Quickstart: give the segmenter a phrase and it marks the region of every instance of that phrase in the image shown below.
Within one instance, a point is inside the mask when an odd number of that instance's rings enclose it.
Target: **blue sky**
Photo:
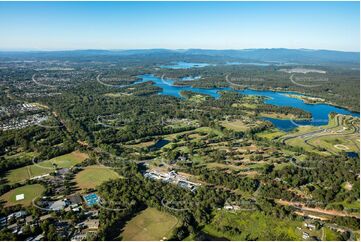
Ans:
[[[49,50],[72,49],[120,49],[165,48],[175,49],[190,48],[221,49],[267,48],[302,48],[359,51],[360,47],[360,21],[359,2],[0,2],[0,50],[27,50],[32,49]]]

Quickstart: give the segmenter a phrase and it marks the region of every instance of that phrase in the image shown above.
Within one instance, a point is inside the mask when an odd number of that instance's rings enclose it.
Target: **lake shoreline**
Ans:
[[[237,91],[247,90],[258,91],[267,91],[276,92],[274,93],[281,92],[286,94],[284,95],[293,95],[291,94],[300,95],[304,95],[308,97],[312,97],[309,93],[308,93],[297,91],[280,89],[276,88],[254,88],[248,87],[241,89],[236,89],[232,88],[229,86],[232,90]],[[305,104],[312,105],[323,104],[332,106],[337,108],[344,109],[350,112],[356,113],[360,116],[360,111],[355,110],[348,106],[345,106],[339,105],[335,103],[329,102],[325,100],[324,102],[310,103],[306,102],[302,99],[298,98],[299,99],[303,101]],[[204,87],[194,87],[191,85],[174,85],[172,82],[171,86],[176,87],[183,88],[187,87],[194,88],[209,90],[216,89],[213,87],[208,87],[210,88]],[[150,75],[154,75],[154,77],[161,78],[153,74],[147,74]],[[219,89],[224,88],[228,88],[226,87],[219,87]],[[292,98],[296,98],[298,97],[290,97]],[[318,97],[314,97],[315,98],[320,98]]]

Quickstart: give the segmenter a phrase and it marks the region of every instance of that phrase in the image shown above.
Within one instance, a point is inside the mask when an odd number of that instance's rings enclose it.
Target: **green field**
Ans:
[[[162,136],[163,138],[171,141],[181,135],[192,133],[191,135],[193,135],[198,134],[198,138],[202,137],[205,135],[218,136],[222,137],[223,135],[222,131],[213,128],[207,127],[200,127],[193,130],[174,133]],[[170,143],[163,147],[169,147],[171,143]]]
[[[231,130],[238,131],[247,131],[250,127],[240,120],[234,120],[232,121],[222,121],[221,124],[224,127]]]
[[[142,142],[134,144],[129,144],[125,145],[126,147],[131,148],[146,148],[151,146],[155,144],[155,141],[153,140],[150,141]]]
[[[149,240],[156,241],[162,240],[169,239],[171,235],[173,230],[178,224],[178,219],[168,213],[160,211],[154,208],[148,208],[129,221],[125,227],[121,235],[122,240],[139,241]]]
[[[212,236],[220,238],[226,238],[230,240],[301,240],[301,234],[296,228],[302,226],[301,222],[294,221],[287,219],[280,219],[276,217],[265,215],[257,211],[241,211],[236,213],[232,213],[227,211],[218,211],[215,216],[211,224],[204,226],[204,232]]]
[[[196,95],[198,94],[194,95],[188,99],[188,101],[196,103],[201,103],[205,101],[206,101],[207,97],[203,95]]]
[[[99,185],[106,181],[119,178],[120,177],[118,173],[109,168],[98,166],[91,166],[87,167],[78,173],[75,178],[75,182],[76,182],[78,187],[82,189],[97,188],[95,187]]]
[[[270,112],[263,112],[259,114],[260,117],[264,117],[277,119],[288,120],[292,118],[294,120],[305,120],[304,118],[300,118],[293,114],[286,114]]]
[[[83,161],[88,157],[87,154],[78,151],[74,151],[74,152],[60,156],[54,158],[49,160],[40,162],[36,164],[26,166],[9,171],[6,175],[6,180],[11,184],[27,180],[33,177],[42,175],[50,173],[55,171],[54,164],[59,168],[69,168]]]
[[[38,184],[34,184],[32,185],[28,185],[16,188],[4,194],[0,197],[0,200],[5,202],[5,206],[12,206],[20,204],[21,205],[26,206],[31,205],[33,199],[39,196],[41,196],[45,189],[42,185]],[[20,195],[18,194],[24,194],[24,199],[22,200],[16,201],[16,195]]]
[[[255,134],[259,137],[268,139],[272,140],[273,139],[278,138],[286,134],[287,133],[278,129],[274,128],[275,129],[271,129]]]

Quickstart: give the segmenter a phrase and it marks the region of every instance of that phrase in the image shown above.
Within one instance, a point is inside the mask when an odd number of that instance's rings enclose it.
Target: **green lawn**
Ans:
[[[42,195],[45,190],[45,189],[42,185],[38,184],[34,184],[32,185],[28,185],[16,188],[4,194],[0,197],[0,200],[5,202],[5,206],[12,206],[20,204],[21,205],[26,206],[31,205],[33,199],[37,197]],[[24,199],[22,200],[16,201],[16,195],[20,195],[18,194],[24,194]]]
[[[35,164],[19,168],[9,171],[6,177],[8,183],[12,184],[23,181],[27,180],[33,177],[50,173],[54,171],[53,164],[56,164],[58,168],[69,168],[83,161],[88,157],[87,154],[78,151],[74,151],[74,152],[60,156],[54,158],[49,160],[40,162]]]
[[[75,178],[75,182],[76,182],[78,187],[82,189],[96,188],[96,186],[97,186],[108,180],[120,178],[119,174],[110,168],[98,166],[91,166],[87,167],[78,173]]]
[[[268,216],[256,211],[241,211],[236,213],[232,213],[227,211],[218,211],[215,216],[211,224],[205,226],[204,230],[206,233],[216,237],[222,238],[223,237],[232,240],[301,240],[301,233],[297,230],[297,226],[301,227],[303,223],[286,219],[280,219],[272,216]],[[237,232],[229,232],[230,228],[237,229]]]
[[[178,219],[172,215],[168,213],[160,211],[154,208],[148,208],[129,221],[126,225],[121,235],[121,240],[139,241],[143,241],[147,240],[156,241],[162,240],[169,239],[173,231],[176,227],[178,223]]]

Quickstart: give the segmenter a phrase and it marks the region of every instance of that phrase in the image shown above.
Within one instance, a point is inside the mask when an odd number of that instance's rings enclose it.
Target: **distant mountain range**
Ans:
[[[149,57],[153,56],[182,57],[202,56],[204,57],[208,56],[214,59],[220,58],[224,59],[229,58],[242,60],[264,62],[300,63],[309,64],[331,63],[360,64],[360,52],[348,52],[329,50],[294,49],[275,48],[273,49],[253,49],[231,50],[189,49],[176,50],[164,49],[145,49],[123,50],[98,50],[94,49],[86,50],[54,51],[0,51],[0,57],[54,57],[58,56],[65,57],[75,57],[110,56],[116,57],[129,56],[138,56]]]

